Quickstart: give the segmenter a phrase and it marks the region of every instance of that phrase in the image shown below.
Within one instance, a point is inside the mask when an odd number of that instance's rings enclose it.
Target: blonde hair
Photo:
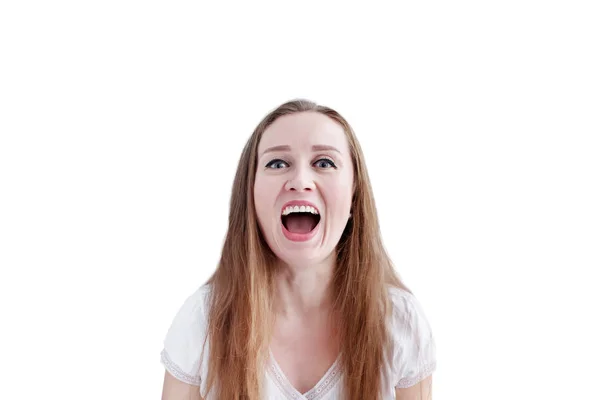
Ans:
[[[274,268],[276,257],[263,238],[256,216],[253,192],[257,162],[258,145],[265,130],[280,116],[302,112],[318,112],[341,124],[347,137],[354,169],[355,187],[351,205],[352,215],[336,248],[337,258],[333,279],[334,308],[340,316],[341,364],[345,384],[343,398],[348,400],[381,399],[382,380],[381,375],[385,352],[390,343],[385,323],[391,312],[387,287],[393,286],[408,290],[397,275],[382,243],[375,203],[362,151],[353,131],[348,122],[336,110],[305,100],[294,100],[282,104],[263,118],[247,142],[241,156],[234,181],[230,205],[229,224],[218,267],[207,283],[212,286],[208,319],[209,363],[206,393],[214,391],[217,399],[234,399],[259,400],[263,398],[263,382],[273,325],[272,310]]]

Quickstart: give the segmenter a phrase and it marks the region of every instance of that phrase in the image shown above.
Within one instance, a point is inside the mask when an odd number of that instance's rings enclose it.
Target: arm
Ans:
[[[396,393],[395,400],[432,400],[432,377],[431,375],[418,383],[410,387],[406,388],[396,388]]]
[[[176,379],[167,371],[165,371],[162,396],[162,400],[203,400],[200,394],[200,388],[197,386],[188,384]]]

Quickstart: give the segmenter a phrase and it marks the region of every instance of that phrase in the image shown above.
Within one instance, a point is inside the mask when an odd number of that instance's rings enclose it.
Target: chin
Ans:
[[[335,250],[335,248],[331,251],[327,251],[322,248],[300,248],[298,247],[293,249],[279,249],[275,254],[280,261],[290,266],[295,266],[304,267],[318,264],[330,257]]]

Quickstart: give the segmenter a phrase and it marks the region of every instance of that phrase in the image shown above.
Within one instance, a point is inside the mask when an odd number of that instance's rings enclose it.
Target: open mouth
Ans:
[[[291,204],[288,205],[282,209],[281,220],[283,227],[283,233],[288,239],[296,241],[303,241],[308,240],[316,233],[316,229],[321,219],[319,211],[316,207],[310,204]]]
[[[305,234],[309,233],[315,229],[319,222],[321,218],[319,214],[313,214],[309,212],[292,212],[287,215],[283,215],[281,219],[283,226],[290,232],[296,234]]]

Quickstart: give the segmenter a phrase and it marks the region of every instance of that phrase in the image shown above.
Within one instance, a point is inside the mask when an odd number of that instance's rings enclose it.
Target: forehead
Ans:
[[[258,147],[259,154],[269,147],[284,145],[289,145],[292,149],[301,150],[307,149],[314,145],[329,145],[334,146],[339,149],[341,153],[348,153],[348,144],[345,132],[340,124],[327,116],[317,112],[301,112],[283,116],[274,121],[264,132]]]

